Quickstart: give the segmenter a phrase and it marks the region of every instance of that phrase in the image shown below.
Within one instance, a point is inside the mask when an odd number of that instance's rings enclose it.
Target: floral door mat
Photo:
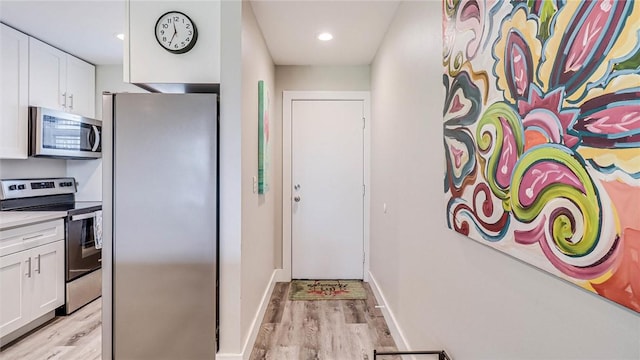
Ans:
[[[367,298],[365,289],[361,280],[292,280],[289,293],[290,300],[363,300]]]

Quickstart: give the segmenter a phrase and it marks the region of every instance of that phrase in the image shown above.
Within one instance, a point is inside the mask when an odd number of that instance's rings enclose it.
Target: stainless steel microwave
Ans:
[[[36,157],[48,157],[72,159],[92,159],[101,158],[101,140],[102,122],[97,120],[56,110],[39,107],[29,107],[30,124],[29,155]]]

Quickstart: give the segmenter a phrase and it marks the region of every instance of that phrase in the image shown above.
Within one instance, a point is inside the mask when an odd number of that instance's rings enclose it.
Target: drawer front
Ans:
[[[45,244],[64,239],[64,222],[61,218],[57,220],[44,222],[6,230],[0,231],[0,256],[11,254]]]

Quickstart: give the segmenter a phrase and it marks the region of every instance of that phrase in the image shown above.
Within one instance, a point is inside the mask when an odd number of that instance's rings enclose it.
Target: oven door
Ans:
[[[67,269],[66,280],[70,281],[85,274],[93,271],[101,267],[101,249],[96,248],[94,229],[96,212],[78,214],[69,216],[67,227],[67,250],[66,254],[67,258]]]

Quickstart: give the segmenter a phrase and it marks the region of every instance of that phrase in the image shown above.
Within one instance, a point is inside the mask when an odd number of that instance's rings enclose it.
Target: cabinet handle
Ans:
[[[62,95],[63,102],[62,104],[63,108],[65,108],[66,110],[67,104],[67,94],[65,91]]]
[[[29,278],[31,278],[32,275],[31,270],[31,258],[28,258],[26,262],[28,262],[28,270],[27,274],[24,274]]]
[[[44,234],[40,233],[42,234],[38,234],[33,236],[25,237],[23,237],[23,241],[37,238],[44,236]]]
[[[41,256],[39,253],[37,256],[37,269],[35,270],[39,275],[41,272]]]
[[[69,109],[73,110],[74,107],[73,103],[74,105],[74,95],[72,94],[69,95],[70,102]]]

